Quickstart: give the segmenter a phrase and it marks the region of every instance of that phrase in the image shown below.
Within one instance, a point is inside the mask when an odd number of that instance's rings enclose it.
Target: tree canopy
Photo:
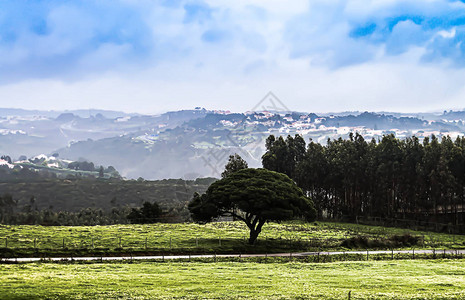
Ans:
[[[222,179],[228,176],[233,173],[243,169],[247,169],[248,168],[248,164],[247,163],[241,156],[236,153],[237,154],[231,155],[230,154],[229,159],[227,164],[226,164],[224,172],[221,175]]]
[[[310,221],[314,221],[316,213],[311,200],[306,197],[301,190],[287,175],[264,169],[254,169],[250,168],[237,171],[222,179],[213,183],[202,196],[196,192],[188,207],[195,222],[209,222],[221,216],[231,216],[237,219],[244,221],[250,230],[249,244],[253,244],[261,231],[262,227],[266,222],[288,220],[293,218],[304,217]]]
[[[131,223],[136,224],[144,224],[155,223],[160,221],[159,219],[162,214],[162,211],[158,204],[154,202],[153,204],[149,202],[145,201],[140,209],[133,208],[127,217],[127,218]]]
[[[289,134],[285,141],[281,136],[276,139],[274,135],[270,135],[267,139],[265,144],[267,151],[262,157],[262,163],[264,168],[286,174],[287,175],[292,178],[295,176],[295,170],[296,164],[302,160],[305,153],[305,142],[301,135],[296,135],[292,138]]]

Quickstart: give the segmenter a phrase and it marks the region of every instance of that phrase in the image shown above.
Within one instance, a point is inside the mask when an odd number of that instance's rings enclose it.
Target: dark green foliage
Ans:
[[[265,168],[290,174],[297,183],[314,201],[319,218],[342,219],[355,221],[357,216],[374,217],[391,220],[395,225],[395,220],[409,220],[417,222],[433,222],[454,225],[458,232],[465,232],[465,137],[458,137],[454,142],[448,135],[440,140],[433,135],[422,142],[415,136],[401,140],[396,138],[393,134],[384,136],[381,140],[365,141],[361,135],[350,133],[348,139],[329,140],[325,146],[310,141],[303,156],[295,145],[297,139],[270,136],[266,143],[267,150],[262,159]]]
[[[148,224],[153,223],[160,222],[160,216],[162,215],[162,211],[158,204],[156,203],[144,202],[142,207],[138,209],[134,207],[126,218],[133,224]]]
[[[38,177],[27,180],[22,179],[13,181],[9,180],[5,182],[0,181],[0,193],[12,195],[13,205],[0,207],[0,221],[4,224],[31,224],[54,225],[89,225],[104,224],[127,223],[127,216],[131,208],[141,206],[144,201],[155,202],[165,208],[167,215],[163,216],[165,222],[181,222],[189,219],[189,213],[187,209],[187,204],[194,192],[204,192],[216,178],[205,178],[194,180],[171,179],[156,181],[152,181],[84,179],[72,178],[68,180],[54,179],[46,179]],[[33,195],[34,203],[30,200]],[[32,170],[32,174],[38,174]]]
[[[2,196],[0,196],[0,222],[3,223],[7,217],[8,218],[12,213],[14,208],[17,204],[13,199],[13,197],[9,194],[5,194]]]
[[[84,161],[76,161],[68,164],[68,168],[70,169],[86,171],[96,171],[94,164],[95,163]]]
[[[295,135],[294,138],[289,135],[285,140],[281,136],[276,139],[272,134],[266,139],[266,152],[262,158],[263,167],[270,170],[285,174],[292,178],[295,178],[295,167],[303,158],[305,154],[305,140],[299,135]]]
[[[103,225],[124,224],[128,223],[127,216],[130,210],[128,207],[114,208],[110,211],[105,211],[101,209],[91,208],[82,209],[78,212],[62,211],[54,211],[50,209],[39,210],[29,209],[30,205],[26,205],[23,209],[23,211],[13,213],[5,220],[5,224],[39,225],[46,226],[84,226]]]
[[[229,158],[228,163],[226,164],[224,172],[221,175],[222,179],[228,176],[233,173],[243,169],[247,169],[248,165],[246,161],[239,155],[237,154],[233,154],[235,155],[230,155]]]
[[[391,248],[389,249],[408,247],[414,246],[420,244],[421,240],[419,236],[413,236],[409,234],[404,234],[402,235],[395,235],[390,237],[384,238],[378,238],[374,239],[367,236],[358,236],[349,238],[343,241],[341,244],[342,247],[353,249],[382,249]]]
[[[227,177],[213,183],[203,195],[196,193],[188,207],[193,219],[198,222],[209,222],[221,216],[231,216],[245,222],[250,230],[249,243],[253,244],[260,232],[263,225],[268,221],[280,221],[294,218],[303,217],[310,221],[315,220],[315,210],[312,203],[302,192],[289,177],[283,174],[263,169],[244,169],[231,174]]]

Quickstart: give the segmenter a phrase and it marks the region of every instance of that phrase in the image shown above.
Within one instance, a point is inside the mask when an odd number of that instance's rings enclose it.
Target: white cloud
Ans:
[[[455,27],[426,29],[415,20],[399,18],[390,31],[385,29],[390,19],[415,11],[427,17],[437,15],[461,8],[463,4],[435,0],[423,1],[366,0],[334,1],[322,0],[286,2],[274,0],[205,1],[212,7],[204,19],[186,22],[183,4],[173,7],[166,7],[150,1],[126,1],[133,14],[120,24],[121,11],[110,12],[100,24],[99,15],[78,7],[56,6],[47,15],[50,34],[40,35],[25,33],[13,44],[0,44],[0,65],[16,66],[18,75],[0,85],[0,106],[36,108],[70,109],[84,107],[115,109],[152,113],[198,106],[239,111],[248,110],[270,90],[280,97],[289,108],[303,111],[373,110],[415,110],[460,108],[465,84],[464,70],[458,68],[452,70],[445,65],[444,60],[425,62],[423,58],[430,50],[433,37],[455,39],[460,33]],[[356,26],[365,26],[371,22],[377,26],[371,36],[355,38],[350,35]],[[57,64],[46,73],[40,72],[49,60]],[[137,26],[133,25],[131,18],[137,18]],[[0,77],[10,77],[0,71]],[[91,42],[100,38],[98,43]]]
[[[439,31],[437,34],[442,37],[445,38],[454,38],[456,35],[456,28],[452,28],[450,31],[444,30]]]

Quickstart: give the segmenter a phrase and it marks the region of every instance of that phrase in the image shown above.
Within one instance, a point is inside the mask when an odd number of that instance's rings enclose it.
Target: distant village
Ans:
[[[427,137],[434,135],[438,137],[449,136],[454,139],[465,134],[465,130],[459,128],[464,126],[464,120],[460,119],[451,120],[447,119],[433,120],[425,120],[425,125],[417,128],[412,128],[406,129],[399,126],[385,129],[378,129],[376,125],[372,126],[363,125],[355,126],[330,126],[326,125],[328,119],[334,119],[337,117],[332,115],[321,117],[311,114],[307,115],[302,113],[297,120],[292,114],[264,111],[259,113],[251,112],[246,113],[246,123],[250,125],[263,125],[271,129],[268,132],[273,133],[279,132],[280,135],[297,134],[310,138],[321,143],[326,143],[328,138],[333,139],[341,137],[348,138],[349,134],[357,132],[366,139],[381,138],[385,135],[392,134],[401,139],[413,136],[417,137],[421,140]],[[450,126],[443,129],[430,128],[432,124],[440,122],[448,125],[458,125],[451,128],[457,127],[457,130],[450,130]],[[222,120],[220,123],[226,127],[237,127],[241,121],[236,121]],[[213,111],[214,113],[228,115],[230,111]],[[285,122],[281,122],[275,118],[278,114]],[[275,127],[278,123],[278,128]]]

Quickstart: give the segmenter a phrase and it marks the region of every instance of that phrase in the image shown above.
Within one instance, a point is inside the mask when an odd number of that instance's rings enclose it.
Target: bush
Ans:
[[[418,236],[414,236],[410,234],[405,234],[403,235],[394,235],[390,237],[386,238],[378,239],[370,239],[366,236],[360,236],[354,237],[344,240],[341,244],[341,246],[347,248],[352,249],[356,248],[360,249],[371,248],[393,248],[411,246],[417,245],[421,242],[421,238]]]
[[[142,208],[138,209],[133,208],[127,217],[127,218],[131,223],[136,224],[144,224],[160,222],[160,216],[162,215],[162,211],[157,203],[144,202]]]

